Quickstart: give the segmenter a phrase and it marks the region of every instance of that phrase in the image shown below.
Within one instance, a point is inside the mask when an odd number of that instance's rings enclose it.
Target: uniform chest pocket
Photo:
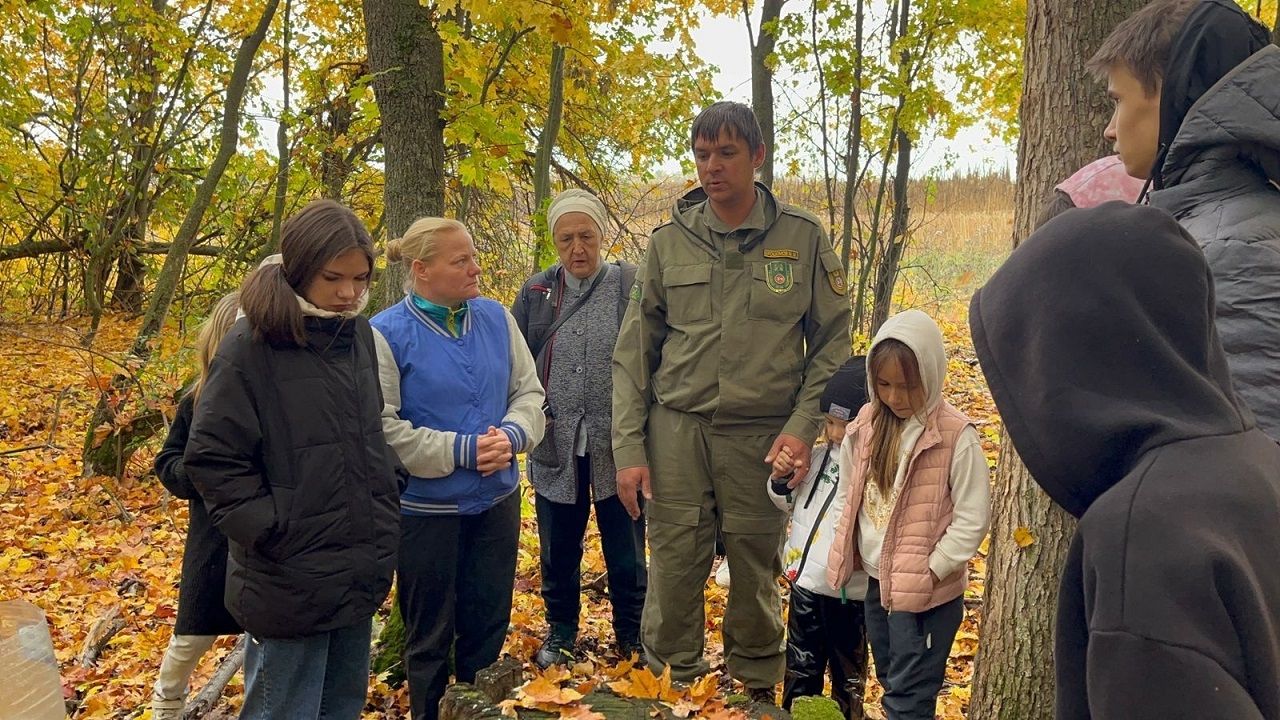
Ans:
[[[668,321],[674,324],[689,324],[709,322],[712,316],[711,299],[711,282],[712,268],[710,264],[668,267],[662,271],[662,281],[666,297],[666,310]]]
[[[752,278],[748,302],[748,319],[792,323],[798,323],[810,305],[812,287],[809,265],[785,261],[750,263]]]

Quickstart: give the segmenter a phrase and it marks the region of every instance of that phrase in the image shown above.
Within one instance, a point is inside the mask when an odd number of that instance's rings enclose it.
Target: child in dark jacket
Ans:
[[[865,356],[856,356],[847,361],[829,380],[819,402],[826,419],[825,442],[814,445],[806,475],[795,478],[792,459],[785,451],[778,454],[769,482],[769,496],[780,509],[791,515],[791,529],[783,551],[784,573],[791,586],[787,629],[786,668],[783,691],[783,707],[789,710],[795,697],[822,695],[825,674],[830,673],[832,693],[844,717],[859,720],[864,717],[863,704],[868,655],[863,601],[869,581],[865,572],[854,572],[845,586],[833,587],[827,580],[827,559],[836,525],[845,505],[845,488],[841,485],[840,450],[849,421],[867,401]]]
[[[281,228],[281,256],[252,273],[241,288],[240,304],[244,314],[220,343],[194,414],[183,463],[218,529],[228,537],[226,607],[247,632],[243,720],[357,720],[365,707],[373,616],[390,591],[399,534],[399,467],[381,430],[382,408],[372,330],[362,314],[374,265],[374,247],[364,223],[349,209],[332,200],[314,200],[289,218]]]
[[[176,625],[163,659],[153,692],[152,720],[177,720],[182,717],[190,675],[219,635],[240,634],[241,628],[224,606],[225,579],[228,548],[226,537],[214,527],[200,496],[188,478],[183,461],[194,407],[218,344],[237,319],[238,293],[232,292],[218,301],[199,331],[195,347],[199,363],[199,375],[182,397],[164,445],[155,460],[155,471],[161,482],[174,496],[188,501],[189,524],[183,559]]]

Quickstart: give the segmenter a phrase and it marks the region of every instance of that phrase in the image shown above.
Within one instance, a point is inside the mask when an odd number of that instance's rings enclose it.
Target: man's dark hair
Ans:
[[[757,119],[751,108],[745,104],[729,101],[720,101],[709,106],[699,113],[692,126],[690,148],[699,138],[713,142],[718,140],[722,132],[726,132],[732,138],[741,138],[752,152],[764,146],[763,135]]]
[[[1089,71],[1103,79],[1111,68],[1121,66],[1126,67],[1144,87],[1148,95],[1154,95],[1160,88],[1169,61],[1170,49],[1191,11],[1201,0],[1154,0],[1118,24],[1086,64]]]

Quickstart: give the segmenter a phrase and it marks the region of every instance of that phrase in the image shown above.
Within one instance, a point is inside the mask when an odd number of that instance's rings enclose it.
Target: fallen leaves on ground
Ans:
[[[92,353],[77,348],[82,325],[74,323],[0,325],[0,379],[0,459],[0,548],[0,600],[23,598],[41,607],[48,616],[66,693],[80,701],[74,720],[146,718],[151,687],[175,622],[178,583],[187,519],[186,503],[169,496],[149,470],[162,436],[134,456],[120,481],[104,476],[81,477],[80,457],[86,424],[99,392],[117,368],[106,358],[123,357],[137,324],[109,317],[104,320]],[[708,582],[703,609],[707,658],[714,671],[685,687],[615,654],[606,584],[593,582],[605,572],[597,531],[590,529],[583,564],[584,598],[576,665],[539,674],[529,662],[546,630],[538,577],[538,548],[531,493],[526,487],[513,613],[505,651],[526,662],[526,680],[516,701],[582,720],[600,717],[583,698],[603,688],[663,705],[677,716],[740,720],[745,714],[726,705],[725,696],[735,689],[724,666],[720,630],[727,590]],[[948,398],[976,422],[991,466],[998,456],[999,422],[969,344],[962,308],[956,308],[940,321],[949,349]],[[982,554],[973,560],[964,621],[952,651],[938,714],[950,720],[963,717],[968,704],[985,566]],[[118,605],[128,623],[109,643],[94,666],[82,669],[76,659],[93,622]],[[189,355],[175,352],[193,339],[167,331],[152,382],[173,389],[189,366]],[[406,687],[391,688],[382,677],[373,679],[364,718],[408,718]],[[225,637],[202,663],[193,680],[193,693],[201,688],[235,642]],[[235,714],[243,685],[239,676],[228,687],[221,715]],[[879,718],[879,690],[872,673],[867,698],[869,715]],[[120,507],[130,512],[132,522],[123,520]]]

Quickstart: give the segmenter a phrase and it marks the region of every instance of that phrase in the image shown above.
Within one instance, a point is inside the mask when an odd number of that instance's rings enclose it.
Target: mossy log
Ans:
[[[463,683],[454,684],[447,689],[440,707],[440,720],[496,720],[504,717],[498,704],[514,695],[515,691],[523,682],[520,663],[508,658],[479,673],[475,684]],[[610,720],[649,720],[657,710],[657,716],[665,720],[678,720],[668,707],[652,700],[621,697],[605,689],[599,689],[583,697],[581,702]],[[761,720],[767,716],[775,720],[791,720],[791,715],[781,708],[764,703],[749,703],[743,696],[732,696],[729,705],[742,709],[751,720]],[[549,720],[557,718],[557,714],[517,707],[517,717],[529,720]]]

